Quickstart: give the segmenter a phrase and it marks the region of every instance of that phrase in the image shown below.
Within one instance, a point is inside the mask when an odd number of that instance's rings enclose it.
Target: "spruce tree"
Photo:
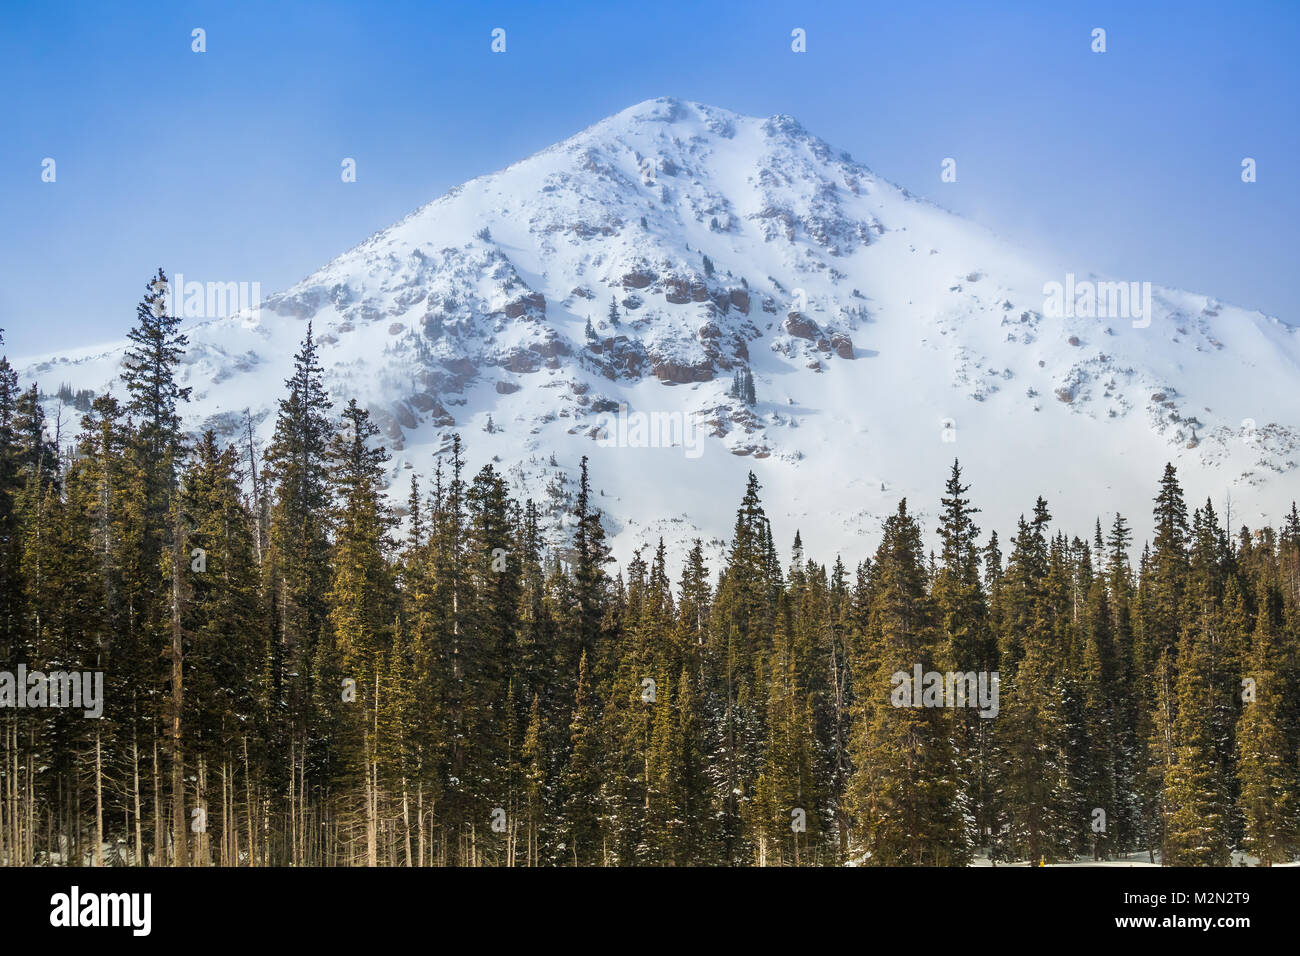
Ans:
[[[855,676],[859,726],[852,746],[856,768],[850,791],[861,831],[861,848],[867,861],[877,865],[964,865],[971,857],[971,839],[962,815],[956,778],[957,762],[951,742],[952,714],[941,702],[921,701],[932,706],[915,706],[915,697],[903,703],[897,693],[906,685],[914,696],[924,692],[922,687],[911,686],[917,665],[923,673],[937,671],[941,639],[936,610],[927,592],[921,530],[903,502],[885,524],[882,541],[873,560],[872,600],[865,642],[873,648],[878,665]],[[909,773],[893,772],[899,765],[911,768]]]
[[[393,544],[389,536],[395,521],[385,497],[387,453],[372,442],[379,430],[352,398],[343,413],[340,427],[328,446],[334,490],[336,539],[331,557],[332,574],[328,592],[328,630],[318,646],[317,665],[321,677],[338,675],[355,683],[356,701],[347,702],[339,691],[341,684],[323,680],[317,686],[317,705],[331,745],[338,747],[340,762],[334,772],[348,774],[353,785],[360,783],[356,809],[363,819],[367,866],[378,865],[379,740],[377,732],[381,703],[388,690],[382,683],[386,660],[391,651],[394,614],[390,556]]]
[[[313,670],[328,609],[325,597],[330,582],[329,533],[331,518],[331,490],[328,448],[332,431],[329,415],[331,404],[323,383],[323,373],[310,321],[302,344],[294,359],[293,375],[286,381],[287,395],[280,400],[272,441],[266,450],[264,475],[270,497],[269,546],[265,568],[272,626],[269,678],[273,705],[285,712],[287,723],[278,726],[269,743],[273,763],[284,767],[283,797],[289,801],[291,792],[300,805],[285,807],[291,823],[303,812],[301,772],[306,767],[316,778],[327,772],[323,738],[313,734],[312,700],[339,697],[339,687],[317,688]],[[290,840],[290,855],[297,856],[300,842]]]
[[[188,805],[203,809],[208,826],[196,835],[196,851],[202,862],[232,863],[237,857],[234,847],[238,821],[227,814],[227,803],[213,792],[217,778],[234,786],[238,772],[243,789],[259,783],[244,764],[243,755],[250,744],[256,752],[267,727],[264,663],[268,647],[254,539],[254,519],[243,496],[238,450],[232,446],[221,449],[211,429],[203,434],[183,478],[179,500],[186,547],[182,554],[186,601],[183,613],[185,688],[183,722],[187,730],[196,786]]]
[[[939,532],[942,544],[940,568],[935,578],[932,591],[944,638],[941,660],[956,672],[993,673],[998,667],[996,642],[990,625],[987,603],[980,575],[979,529],[971,517],[978,512],[966,495],[970,486],[962,484],[960,464],[955,459],[943,496]],[[955,714],[955,735],[964,797],[973,812],[978,842],[986,842],[990,820],[992,799],[989,762],[991,745],[989,721],[968,708]]]
[[[1286,692],[1278,664],[1282,651],[1275,628],[1266,609],[1260,608],[1246,672],[1250,699],[1246,702],[1236,730],[1240,792],[1238,804],[1246,825],[1241,847],[1266,866],[1292,860],[1300,849],[1300,770],[1290,757],[1293,752],[1286,738],[1285,717]]]

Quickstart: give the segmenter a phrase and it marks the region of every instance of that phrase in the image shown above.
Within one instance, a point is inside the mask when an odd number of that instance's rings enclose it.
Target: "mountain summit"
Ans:
[[[1142,537],[1154,487],[1166,460],[1177,464],[1190,501],[1231,496],[1234,520],[1277,521],[1293,496],[1300,421],[1300,344],[1295,330],[1272,317],[1228,306],[1206,295],[1144,285],[1141,276],[1102,277],[1012,247],[969,221],[910,195],[781,115],[760,119],[664,97],[638,104],[508,168],[466,183],[363,242],[255,310],[190,324],[185,384],[194,387],[188,422],[237,439],[248,408],[259,440],[266,441],[294,351],[311,320],[337,406],[355,396],[383,427],[401,499],[408,468],[427,475],[455,432],[463,433],[472,467],[491,459],[562,528],[578,460],[586,454],[620,558],[661,534],[676,544],[698,534],[717,545],[727,536],[749,469],[757,473],[779,545],[800,529],[811,551],[860,557],[873,545],[880,520],[905,495],[921,515],[935,510],[951,461],[960,458],[988,529],[1007,529],[1041,494],[1069,529],[1090,529],[1097,510],[1120,501]],[[104,391],[117,378],[120,348],[36,359],[22,371],[45,386]]]

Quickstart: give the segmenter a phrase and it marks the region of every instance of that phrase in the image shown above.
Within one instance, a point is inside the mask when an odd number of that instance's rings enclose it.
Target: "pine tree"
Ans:
[[[1179,614],[1189,568],[1187,549],[1189,534],[1186,508],[1173,465],[1166,464],[1154,510],[1155,534],[1149,569],[1152,588],[1149,612],[1145,617],[1145,640],[1149,653],[1156,655],[1163,651],[1175,651],[1177,647]]]
[[[195,762],[196,789],[190,805],[202,809],[209,825],[196,836],[196,853],[202,862],[232,864],[239,858],[234,846],[239,822],[227,813],[228,801],[210,799],[206,785],[212,777],[233,783],[247,747],[257,747],[266,729],[264,666],[268,643],[254,540],[254,519],[243,497],[238,451],[231,445],[221,450],[211,429],[203,434],[181,483],[180,506],[187,548],[181,555],[187,600],[183,611],[185,711],[182,719],[190,737],[189,751]],[[245,766],[243,784],[254,785]]]
[[[1143,848],[1166,864],[1223,865],[1237,849],[1270,866],[1300,855],[1300,698],[1286,691],[1300,684],[1300,513],[1294,505],[1280,527],[1226,531],[1209,501],[1188,515],[1173,468],[1166,468],[1155,504],[1156,537],[1131,567],[1132,534],[1122,515],[1079,538],[1055,531],[1044,499],[1020,522],[1005,561],[996,532],[981,549],[970,492],[955,462],[940,502],[937,547],[927,557],[917,521],[900,502],[872,559],[819,563],[798,532],[784,564],[751,474],[715,578],[700,539],[686,551],[675,590],[664,540],[615,570],[584,459],[575,499],[557,480],[553,499],[572,503],[567,540],[489,464],[467,480],[463,446],[454,434],[428,485],[412,478],[399,547],[386,458],[368,414],[352,400],[335,429],[309,325],[260,470],[250,419],[233,443],[183,433],[179,321],[164,314],[162,275],[141,305],[122,388],[124,400],[58,391],[85,413],[74,445],[60,448],[60,422],[45,422],[44,395],[0,358],[0,655],[31,668],[104,672],[104,714],[92,721],[67,708],[0,718],[0,860],[108,865],[453,865],[964,864],[981,843],[995,860],[1105,858]],[[999,672],[1000,713],[989,721],[926,681],[911,688],[916,666],[944,677]],[[731,396],[753,403],[751,373],[735,368]]]
[[[1230,861],[1229,808],[1226,773],[1219,762],[1212,734],[1213,688],[1213,651],[1209,634],[1193,623],[1185,628],[1179,649],[1179,667],[1175,687],[1177,712],[1171,744],[1172,753],[1165,766],[1163,802],[1164,812],[1163,862],[1172,865],[1225,865]]]
[[[584,650],[580,662],[569,733],[569,753],[561,786],[563,842],[559,848],[573,865],[590,865],[599,862],[600,814],[598,808],[600,749],[595,701],[591,689],[587,654]]]
[[[1242,847],[1265,866],[1292,860],[1300,849],[1300,770],[1295,761],[1287,759],[1292,752],[1285,734],[1285,691],[1278,664],[1282,651],[1267,609],[1261,608],[1255,629],[1247,671],[1249,696],[1237,726],[1238,775],[1240,782],[1239,807],[1246,823]]]
[[[718,806],[718,837],[722,858],[729,862],[752,858],[753,846],[744,833],[747,808],[761,758],[766,700],[762,652],[771,639],[780,574],[771,540],[771,530],[758,495],[760,485],[752,472],[737,515],[726,568],[720,579],[711,615],[711,633],[705,652],[709,662],[708,694],[714,702],[711,718],[711,760],[714,764],[715,796]]]
[[[580,467],[580,481],[575,513],[573,582],[575,587],[578,646],[584,652],[595,651],[600,638],[604,613],[606,577],[604,566],[610,559],[599,509],[592,509],[590,502],[591,493],[587,464],[587,456],[583,456]]]
[[[448,823],[462,833],[483,828],[494,810],[509,803],[509,782],[505,775],[507,735],[502,728],[514,726],[522,716],[507,698],[512,682],[511,660],[518,639],[520,599],[519,558],[513,551],[513,532],[508,511],[505,482],[491,465],[485,465],[467,489],[463,563],[465,604],[457,648],[457,672],[452,699],[456,721],[449,736],[455,785],[445,812]],[[469,851],[461,858],[468,861]]]
[[[1051,518],[1045,500],[1038,498],[1031,523],[1021,518],[1015,546],[999,584],[1001,712],[996,725],[994,786],[998,791],[992,850],[997,859],[1059,860],[1070,855],[1079,824],[1077,799],[1070,782],[1070,732],[1066,688],[1060,678],[1060,585],[1064,583],[1059,546],[1049,546],[1045,531]]]
[[[127,333],[131,344],[124,355],[121,376],[129,397],[126,410],[139,421],[129,452],[131,461],[132,503],[138,534],[137,567],[127,580],[132,611],[138,610],[138,624],[143,644],[167,659],[170,676],[167,693],[168,754],[171,762],[171,842],[173,863],[187,865],[187,838],[182,716],[183,704],[183,632],[180,620],[184,589],[180,569],[180,535],[176,525],[174,498],[184,446],[179,405],[189,400],[190,389],[177,384],[177,375],[188,339],[179,332],[180,318],[167,315],[167,279],[161,268],[137,308],[136,325]],[[161,827],[156,825],[157,852],[161,852]],[[158,570],[166,568],[166,579]]]
[[[822,821],[826,800],[814,780],[817,758],[812,696],[801,667],[798,627],[789,614],[790,602],[783,596],[779,604],[767,682],[766,738],[764,742],[761,773],[755,783],[755,798],[751,810],[758,863],[799,864],[814,857],[822,836]]]
[[[966,496],[970,486],[962,484],[959,462],[954,461],[943,499],[939,533],[942,542],[941,565],[931,588],[944,639],[941,658],[954,671],[992,674],[998,669],[997,646],[989,621],[989,613],[980,574],[979,530],[971,517],[979,511]],[[989,722],[968,708],[955,715],[955,730],[964,800],[970,805],[979,842],[986,842],[990,822],[992,797],[989,765],[991,745]]]
[[[280,400],[273,438],[266,451],[264,474],[270,497],[269,544],[265,567],[272,625],[269,683],[274,706],[286,716],[269,742],[271,763],[285,768],[283,792],[291,826],[290,859],[299,864],[303,834],[296,832],[297,822],[305,812],[302,778],[306,769],[317,779],[329,773],[323,738],[312,733],[315,720],[310,703],[315,699],[332,700],[339,695],[339,687],[318,688],[314,667],[328,609],[325,598],[330,578],[329,549],[331,490],[328,449],[332,431],[329,415],[331,404],[323,384],[323,376],[310,322],[302,344],[295,356],[293,373],[286,383],[288,394]]]
[[[1077,789],[1084,819],[1081,823],[1094,860],[1109,858],[1116,841],[1116,826],[1128,807],[1121,809],[1119,788],[1120,766],[1125,757],[1117,707],[1120,701],[1118,678],[1121,672],[1113,632],[1114,623],[1105,574],[1090,574],[1082,630],[1083,646],[1078,683],[1083,713],[1081,742],[1083,749]],[[1094,541],[1100,555],[1101,534],[1098,522]]]
[[[18,660],[19,618],[21,614],[19,572],[19,561],[16,501],[21,485],[20,473],[21,459],[16,420],[17,405],[20,393],[18,375],[10,365],[6,356],[0,356],[0,653],[6,660]],[[0,345],[4,342],[0,329]]]
[[[191,389],[177,384],[177,374],[188,340],[179,330],[181,319],[166,313],[168,281],[161,268],[137,308],[136,325],[127,333],[130,341],[122,362],[122,378],[129,396],[126,411],[139,419],[137,463],[145,483],[145,500],[151,526],[161,536],[184,449],[179,405],[189,400]]]
[[[332,575],[328,593],[328,629],[317,650],[318,670],[355,682],[356,699],[349,707],[336,689],[342,684],[319,683],[317,700],[332,740],[339,747],[341,764],[336,772],[345,773],[365,787],[359,795],[359,815],[364,818],[367,866],[378,863],[379,798],[378,786],[380,742],[377,731],[380,703],[387,690],[382,684],[385,660],[392,647],[393,608],[389,535],[395,522],[385,498],[387,450],[372,443],[379,430],[353,398],[343,412],[341,426],[327,449],[335,491],[334,525],[337,530],[331,563]]]
[[[927,592],[921,531],[903,501],[885,524],[882,541],[873,560],[872,596],[866,641],[879,664],[855,676],[859,723],[853,749],[856,768],[850,791],[860,824],[862,848],[869,862],[879,865],[963,865],[970,860],[971,845],[958,800],[956,756],[951,745],[951,712],[944,706],[915,706],[915,698],[902,702],[897,694],[905,685],[913,696],[922,694],[922,687],[910,687],[917,665],[923,673],[936,671],[941,640],[936,610]],[[891,769],[907,765],[911,771],[902,775]]]

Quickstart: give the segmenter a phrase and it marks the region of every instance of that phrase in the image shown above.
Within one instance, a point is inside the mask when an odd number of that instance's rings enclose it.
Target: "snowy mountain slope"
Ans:
[[[192,324],[185,379],[195,390],[189,421],[235,435],[248,408],[265,443],[295,349],[311,319],[337,405],[354,395],[371,409],[394,456],[395,499],[403,500],[410,470],[428,475],[455,430],[466,439],[471,470],[492,459],[559,521],[578,461],[586,453],[620,559],[662,533],[674,545],[698,533],[718,543],[728,536],[747,470],[757,472],[781,547],[801,528],[809,554],[857,560],[873,547],[880,521],[904,495],[922,515],[934,513],[950,461],[959,456],[986,529],[1008,530],[1042,493],[1062,527],[1083,536],[1098,514],[1122,508],[1142,537],[1162,465],[1174,461],[1192,503],[1231,496],[1233,524],[1277,521],[1295,495],[1300,441],[1300,337],[1283,322],[1197,294],[1155,287],[1152,314],[1069,318],[1053,312],[1044,286],[1098,278],[1013,248],[966,220],[912,197],[780,115],[764,121],[693,103],[661,99],[639,104],[504,170],[466,183],[357,246],[253,312]],[[31,360],[22,372],[51,392],[62,383],[103,391],[117,375],[122,343]],[[649,447],[633,423],[630,442],[609,418],[623,404],[631,415],[657,413],[679,430],[677,447]],[[753,408],[727,395],[735,368],[752,369],[758,401]],[[619,325],[606,321],[611,299],[618,301]]]

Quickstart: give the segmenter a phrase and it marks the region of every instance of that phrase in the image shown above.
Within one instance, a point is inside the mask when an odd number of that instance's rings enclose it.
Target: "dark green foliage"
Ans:
[[[1055,531],[1042,498],[1003,549],[996,532],[983,541],[969,487],[955,461],[943,487],[931,542],[905,501],[886,521],[871,560],[817,562],[797,532],[784,567],[752,473],[717,568],[700,540],[676,557],[662,540],[616,569],[599,508],[599,484],[582,458],[570,512],[556,528],[489,463],[469,473],[459,436],[453,436],[429,483],[411,480],[402,535],[389,496],[390,466],[367,410],[350,400],[335,419],[309,324],[254,488],[246,446],[181,432],[183,339],[154,286],[139,309],[123,374],[125,400],[89,396],[75,445],[53,447],[38,392],[0,358],[0,654],[15,665],[105,672],[105,715],[96,721],[70,711],[0,713],[0,857],[9,862],[264,865],[966,865],[975,854],[1034,863],[1141,853],[1175,864],[1224,865],[1240,850],[1269,865],[1295,860],[1300,847],[1300,597],[1300,514],[1293,508],[1280,531],[1227,533],[1209,502],[1188,515],[1175,470],[1166,468],[1154,506],[1155,537],[1132,568],[1129,524],[1119,514],[1081,539]],[[926,697],[913,707],[895,695],[919,667],[924,674],[1000,676],[997,713]],[[751,373],[737,369],[732,397],[755,404]]]

